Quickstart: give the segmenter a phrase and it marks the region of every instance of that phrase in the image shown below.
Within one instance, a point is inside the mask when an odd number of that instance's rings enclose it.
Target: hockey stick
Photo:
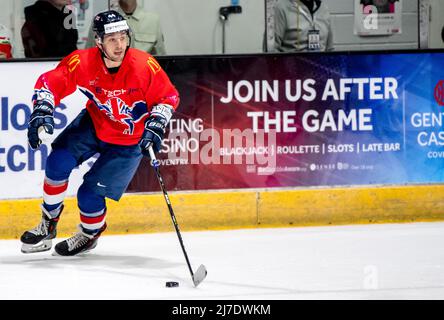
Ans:
[[[151,164],[155,171],[160,185],[167,205],[169,210],[170,215],[183,252],[195,287],[197,287],[205,278],[207,274],[207,271],[204,265],[200,265],[195,274],[193,271],[188,257],[185,249],[179,228],[178,224],[176,220],[172,206],[169,197],[159,170],[160,162],[156,159],[155,154],[151,146],[148,148],[151,159]]]

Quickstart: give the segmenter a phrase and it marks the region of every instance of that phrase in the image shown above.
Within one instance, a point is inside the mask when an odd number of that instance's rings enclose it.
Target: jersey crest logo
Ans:
[[[107,100],[104,104],[99,101],[91,92],[83,88],[79,89],[90,99],[99,110],[105,113],[107,117],[113,121],[118,122],[123,124],[127,127],[123,132],[123,134],[132,135],[134,134],[135,123],[139,122],[144,116],[148,114],[147,107],[146,103],[143,101],[139,101],[132,104],[132,106],[128,106],[123,100],[117,97],[113,97]]]
[[[128,134],[132,135],[134,131],[134,125],[131,110],[125,103],[124,101],[119,98],[110,98],[106,103],[106,104],[111,112],[108,116],[114,121],[120,122],[126,125],[128,128],[124,130],[123,134]]]
[[[135,123],[141,120],[142,117],[148,113],[147,110],[146,103],[141,101],[136,103],[131,107],[125,104],[125,102],[119,98],[115,97],[107,100],[106,104],[99,104],[98,106],[100,110],[104,110],[107,115],[112,121],[120,122],[128,127],[123,132],[123,134],[133,135],[134,131]]]

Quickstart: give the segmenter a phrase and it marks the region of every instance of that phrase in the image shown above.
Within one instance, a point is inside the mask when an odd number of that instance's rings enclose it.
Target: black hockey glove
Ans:
[[[38,132],[40,127],[44,127],[43,128],[47,134],[53,134],[54,130],[54,118],[53,114],[54,110],[54,107],[48,103],[41,101],[43,102],[38,102],[34,105],[34,109],[30,117],[28,124],[28,130],[27,135],[29,144],[32,149],[37,149],[41,145],[42,141],[39,137]]]
[[[146,120],[145,125],[145,130],[139,144],[141,148],[142,154],[149,157],[149,148],[152,144],[153,151],[157,153],[161,148],[161,144],[165,131],[167,125],[172,116],[173,110],[171,106],[165,105],[158,105],[153,107],[150,117]]]

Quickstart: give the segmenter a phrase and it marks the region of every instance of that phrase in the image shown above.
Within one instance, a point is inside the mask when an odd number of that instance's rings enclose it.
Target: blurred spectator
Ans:
[[[21,30],[21,34],[26,57],[34,58],[39,57],[63,57],[77,49],[78,33],[75,24],[75,14],[66,6],[71,2],[68,0],[38,0],[32,5],[25,8],[25,22]]]
[[[312,51],[329,51],[333,50],[333,36],[329,11],[324,1],[318,0],[279,0],[275,8],[275,50],[281,52]]]
[[[12,58],[12,47],[11,38],[12,33],[11,32],[7,27],[1,24],[0,25],[0,59],[8,59]]]
[[[127,21],[132,31],[131,47],[136,48],[154,55],[162,55],[166,54],[164,42],[164,37],[161,29],[159,16],[156,13],[145,11],[138,5],[137,0],[119,0],[119,5],[116,9]],[[91,27],[86,46],[87,48],[95,46],[94,36]]]

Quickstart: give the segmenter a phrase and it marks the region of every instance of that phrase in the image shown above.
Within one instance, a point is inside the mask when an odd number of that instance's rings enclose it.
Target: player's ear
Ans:
[[[95,38],[95,42],[96,46],[101,47],[99,46],[103,43],[102,42],[101,38],[96,36]]]

